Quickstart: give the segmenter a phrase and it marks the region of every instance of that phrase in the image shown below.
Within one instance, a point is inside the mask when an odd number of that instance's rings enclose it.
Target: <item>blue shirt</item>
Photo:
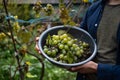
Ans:
[[[96,36],[97,38],[96,32],[97,34],[97,28],[99,27],[99,23],[101,19],[103,10],[104,10],[104,8],[106,1],[104,0],[100,0],[96,2],[91,5],[88,9],[81,23],[80,27],[84,29],[89,32],[96,42]],[[117,61],[116,65],[105,64],[99,63],[98,64],[97,75],[97,79],[100,80],[120,80],[120,24],[119,22],[118,27],[119,27],[117,33],[117,38],[119,49],[116,54],[117,54],[116,63]],[[80,74],[77,75],[77,80],[84,80],[83,76]]]

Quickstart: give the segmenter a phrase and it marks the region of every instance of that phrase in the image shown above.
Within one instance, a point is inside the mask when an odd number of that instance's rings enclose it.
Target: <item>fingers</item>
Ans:
[[[72,70],[72,68],[67,69],[68,71],[73,72],[79,72],[76,70]]]
[[[92,61],[91,61],[87,62],[87,63],[76,67],[72,67],[70,70],[70,71],[75,72],[79,72],[83,74],[90,73],[96,73],[97,72],[97,68],[98,64]]]
[[[79,73],[84,74],[88,73],[87,69],[83,68],[85,67],[79,66],[78,67],[74,67],[69,70],[69,71],[74,72],[81,72]]]
[[[85,69],[81,67],[75,67],[70,69],[67,71],[74,72],[80,72],[81,74],[85,74],[89,72]]]
[[[35,48],[39,53],[41,53],[39,49],[38,44],[37,45],[36,43]]]
[[[36,39],[36,43],[37,41],[38,43],[39,37],[36,37],[35,41]]]
[[[78,67],[73,67],[69,69],[68,70],[68,71],[73,72],[79,72],[80,70],[81,68],[82,70],[82,66],[76,66]]]
[[[36,39],[36,43],[35,47],[36,51],[39,51],[37,52],[41,54],[41,50],[40,52],[38,45],[39,37],[36,37],[35,41]]]

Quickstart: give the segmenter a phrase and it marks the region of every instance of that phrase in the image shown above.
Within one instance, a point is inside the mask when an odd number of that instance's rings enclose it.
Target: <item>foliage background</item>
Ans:
[[[14,17],[14,20],[13,17],[10,21],[12,28],[13,36],[16,41],[14,42],[16,45],[16,49],[18,50],[19,54],[20,64],[24,73],[24,80],[40,80],[41,75],[43,75],[43,80],[75,80],[76,76],[76,73],[74,72],[70,72],[63,68],[61,68],[52,64],[44,58],[35,50],[36,40],[35,40],[38,35],[39,37],[41,33],[46,29],[47,29],[48,24],[51,24],[48,22],[44,22],[44,21],[37,23],[32,24],[28,23],[24,23],[17,21],[18,19],[26,21],[28,21],[31,19],[35,19],[46,16],[45,14],[41,12],[41,15],[33,10],[34,4],[7,4],[8,12],[10,16]],[[0,80],[20,80],[20,74],[18,69],[19,69],[18,65],[16,60],[14,47],[13,42],[11,38],[10,28],[9,28],[6,15],[5,12],[5,10],[2,3],[0,5]],[[60,21],[60,19],[64,20],[65,24],[74,25],[79,26],[81,20],[87,8],[90,4],[85,2],[80,4],[69,6],[69,7],[73,9],[66,9],[65,7],[65,11],[63,14],[64,17],[60,17],[59,10],[58,8],[61,7],[57,4],[53,5],[54,9],[55,8],[53,12],[54,12],[50,18],[53,22],[52,21],[51,26],[62,25],[60,24],[64,25]],[[44,64],[44,67],[45,73],[41,71],[43,66],[40,61],[41,59]],[[63,5],[63,3],[61,3],[65,0],[59,0],[61,5]],[[22,33],[22,32],[26,33],[24,35],[20,34],[18,36],[18,33]],[[47,4],[45,4],[41,6],[43,7],[47,7]],[[20,41],[24,39],[25,39],[25,43]],[[67,0],[70,1],[77,1],[75,0]],[[64,16],[66,13],[67,17]],[[89,1],[87,0],[82,0],[85,1]],[[71,18],[72,16],[72,20]]]
[[[16,60],[14,54],[14,49],[12,41],[10,37],[5,35],[1,37],[0,38],[0,70],[0,79],[3,80],[10,80],[12,75],[14,80],[19,80],[19,72],[15,69],[17,69],[17,65]],[[60,68],[52,64],[45,59],[43,57],[42,59],[45,64],[45,72],[43,80],[75,80],[76,74],[77,73],[74,73],[70,72],[65,69]],[[40,74],[42,65],[40,63],[36,58],[36,57],[29,55],[26,53],[21,53],[20,56],[22,66],[23,65],[25,65],[26,61],[28,65],[27,70],[26,68],[28,74],[26,74],[25,79],[26,80],[39,80],[39,78],[42,73],[41,72]],[[19,5],[15,4],[9,4],[8,6],[8,10],[10,15],[18,16],[19,19],[28,20],[32,18],[36,18],[33,10],[32,9],[32,5],[24,4]],[[30,44],[28,46],[27,44],[27,49],[34,54],[40,57],[41,58],[40,54],[37,53],[35,49],[35,37],[38,35],[40,35],[40,31],[42,28],[43,30],[45,26],[40,24],[36,25],[33,25],[32,28],[31,32],[32,34],[32,40]],[[1,28],[0,33],[2,34],[3,31],[8,34],[9,31],[7,22],[5,18],[5,17],[4,17],[0,19],[0,26]],[[5,11],[2,4],[0,4],[0,15],[4,15],[5,16]],[[21,26],[25,25],[26,27],[26,24],[20,24],[17,22],[15,22],[15,23],[20,25]],[[18,45],[17,44],[17,49],[19,49],[22,47]],[[12,26],[14,27],[14,22],[11,22]],[[14,37],[17,38],[16,35],[15,31],[14,33]],[[31,28],[27,29],[30,31]],[[30,25],[29,27],[31,27]],[[5,20],[2,20],[3,19]],[[23,44],[22,45],[23,47]]]

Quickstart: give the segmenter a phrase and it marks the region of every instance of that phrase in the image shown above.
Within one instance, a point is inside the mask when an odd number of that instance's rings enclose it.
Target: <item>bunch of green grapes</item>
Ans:
[[[64,63],[66,63],[70,64],[80,62],[78,61],[83,60],[90,51],[89,47],[90,48],[88,43],[84,42],[85,41],[80,41],[69,34],[67,33],[63,33],[65,34],[57,35],[59,34],[55,35],[48,35],[47,40],[46,38],[46,43],[43,47],[44,52],[50,57],[57,61]]]
[[[71,17],[69,16],[69,12],[67,8],[64,6],[62,7],[60,7],[60,17],[61,21],[65,24],[67,24],[68,20],[70,20]]]
[[[42,6],[42,2],[39,1],[38,3],[37,1],[33,7],[34,12],[35,11],[37,16],[40,16],[40,13],[43,12],[44,12],[46,16],[51,16],[54,12],[54,8],[52,4],[47,4],[46,7],[44,7]]]
[[[69,14],[70,10],[65,7],[63,4],[63,7],[61,3],[60,8],[60,16],[59,16],[62,23],[64,23],[64,25],[68,25],[75,26],[76,24],[72,19],[72,18]]]
[[[0,42],[4,41],[4,40],[7,36],[2,32],[0,34]]]
[[[47,4],[47,6],[43,8],[44,13],[45,11],[46,16],[51,16],[52,15],[54,11],[54,6],[53,8],[52,4]]]
[[[13,30],[16,34],[20,29],[20,27],[19,22],[16,21],[16,22],[13,23]],[[18,18],[18,16],[14,16],[14,17],[17,21]]]
[[[42,2],[40,1],[38,2],[36,2],[33,8],[33,11],[34,9],[37,13],[42,10]]]

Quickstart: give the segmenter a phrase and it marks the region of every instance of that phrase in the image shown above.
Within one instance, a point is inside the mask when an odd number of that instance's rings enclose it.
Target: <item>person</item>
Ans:
[[[87,31],[94,39],[97,45],[97,52],[96,56],[93,60],[86,63],[82,65],[75,67],[70,68],[69,71],[76,72],[78,73],[77,76],[76,80],[120,80],[120,0],[99,0],[95,2],[87,9],[85,16],[80,24],[80,28],[81,28]]]
[[[88,8],[86,13],[81,23],[80,24],[80,28],[84,29],[85,30],[91,34],[91,35],[94,39],[97,45],[97,54],[94,60],[90,61],[87,63],[81,66],[74,67],[69,70],[73,72],[78,72],[76,80],[120,80],[120,0],[99,0],[94,3]]]

